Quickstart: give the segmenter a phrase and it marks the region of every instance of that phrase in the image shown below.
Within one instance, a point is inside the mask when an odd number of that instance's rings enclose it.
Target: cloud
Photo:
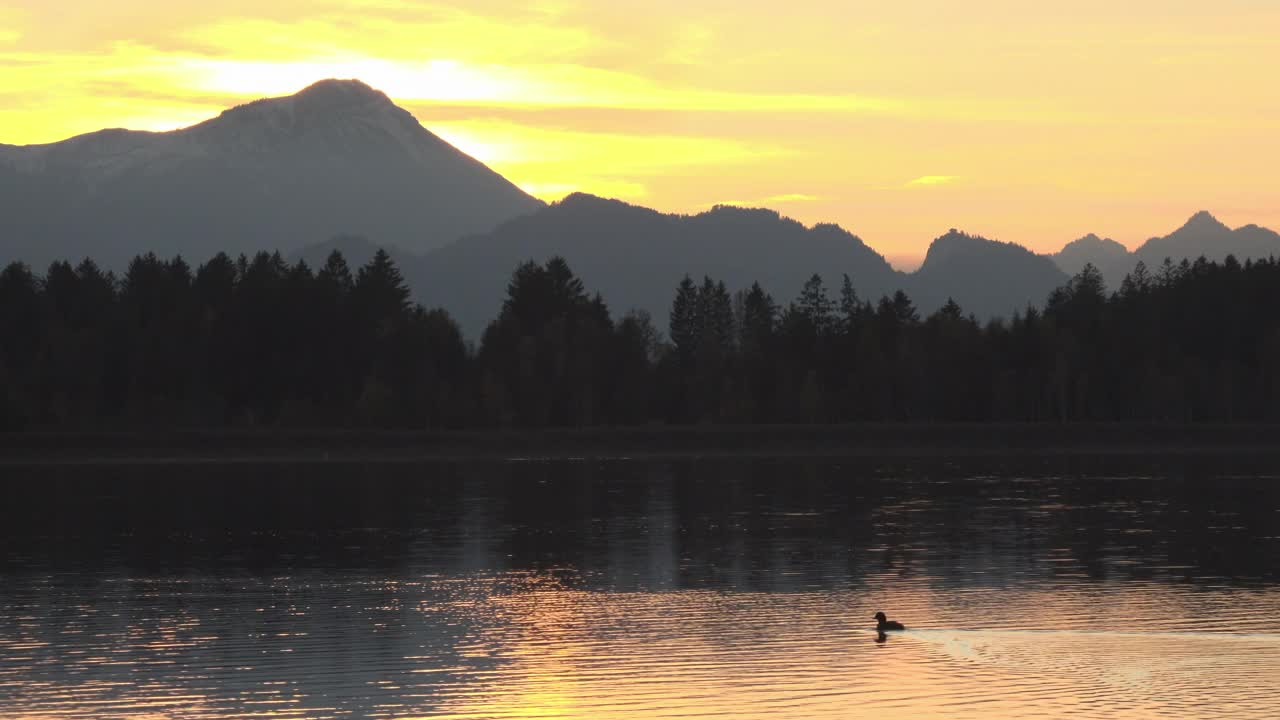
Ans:
[[[1121,5],[1088,0],[1079,8],[993,0],[958,5],[939,0],[877,5],[830,0],[785,5],[674,0],[213,0],[159,4],[151,0],[0,0],[0,143],[48,142],[109,126],[159,130],[186,126],[253,98],[289,94],[326,76],[357,77],[382,90],[434,130],[545,200],[578,190],[643,200],[646,205],[681,212],[705,208],[711,198],[741,198],[744,205],[782,206],[801,221],[857,221],[860,232],[904,248],[949,225],[999,217],[989,232],[1011,238],[1053,237],[1061,217],[1077,218],[1080,206],[1123,205],[1129,223],[1109,227],[1137,239],[1165,221],[1161,204],[1247,204],[1268,210],[1243,220],[1276,224],[1274,182],[1277,96],[1268,82],[1280,4],[1260,0],[1221,0],[1215,4],[1138,0]],[[930,167],[965,175],[914,176]]]
[[[550,201],[579,190],[628,200],[650,196],[650,185],[669,184],[672,176],[722,173],[725,168],[750,166],[789,156],[790,151],[782,146],[700,136],[607,133],[530,126],[502,120],[479,119],[424,123],[429,129],[454,146],[485,163],[534,196]],[[792,195],[783,197],[793,200],[808,196]]]
[[[959,176],[943,175],[925,175],[917,178],[906,183],[906,187],[927,187],[951,184],[958,180]]]
[[[555,201],[575,192],[584,192],[608,198],[635,201],[642,200],[650,195],[649,189],[644,184],[632,181],[594,178],[586,182],[574,183],[548,182],[531,182],[517,183],[519,187],[527,193],[548,202]]]
[[[786,203],[793,202],[808,202],[822,199],[818,196],[800,193],[787,193],[766,198],[766,202]]]
[[[0,46],[16,44],[23,36],[22,28],[27,22],[25,14],[17,9],[0,6]]]
[[[783,193],[750,200],[724,200],[712,203],[708,203],[703,207],[711,207],[719,205],[728,205],[744,207],[768,207],[776,205],[820,201],[820,196],[801,193]]]
[[[374,57],[390,61],[413,61],[425,58],[453,58],[471,62],[524,64],[568,61],[605,48],[608,42],[587,28],[555,22],[555,17],[542,13],[517,18],[504,14],[486,16],[438,4],[403,6],[364,6],[356,12],[346,8],[289,20],[235,17],[188,29],[175,42],[175,49],[195,49],[230,57],[277,61],[340,55]]]
[[[293,93],[318,79],[330,77],[357,77],[400,101],[415,102],[490,104],[511,107],[563,107],[650,110],[758,112],[767,111],[895,112],[904,108],[902,101],[852,95],[801,95],[730,92],[696,88],[669,87],[631,73],[572,64],[552,64],[521,66],[477,63],[445,57],[418,61],[396,60],[351,55],[335,55],[296,60],[254,60],[211,58],[174,58],[172,84],[186,78],[192,89],[255,97]]]

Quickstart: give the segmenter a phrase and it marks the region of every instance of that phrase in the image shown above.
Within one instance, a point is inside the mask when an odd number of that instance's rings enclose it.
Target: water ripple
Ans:
[[[134,545],[130,535],[106,535],[107,554],[87,563],[84,546],[56,546],[78,558],[69,566],[31,546],[9,553],[0,598],[0,716],[7,720],[307,718],[917,718],[1274,718],[1280,703],[1280,591],[1269,563],[1280,520],[1253,487],[1247,506],[1219,496],[1187,498],[1153,490],[1146,479],[1115,497],[1110,485],[1061,477],[941,476],[899,478],[892,486],[851,479],[829,468],[804,481],[779,464],[750,479],[606,474],[598,481],[573,480],[573,512],[538,498],[567,490],[551,478],[532,485],[467,481],[457,497],[438,496],[402,523],[345,530],[183,530]],[[877,638],[870,615],[883,608],[910,629]]]

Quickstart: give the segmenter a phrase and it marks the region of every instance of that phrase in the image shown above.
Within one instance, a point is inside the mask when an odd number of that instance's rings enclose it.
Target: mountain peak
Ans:
[[[1263,258],[1275,254],[1280,236],[1263,229],[1252,230],[1246,227],[1233,230],[1206,211],[1201,211],[1192,216],[1183,226],[1166,236],[1151,238],[1135,252],[1148,266],[1154,266],[1168,259],[1175,261],[1203,256],[1210,260],[1223,260],[1229,253],[1241,260],[1248,258]]]
[[[1080,272],[1086,265],[1092,265],[1101,271],[1109,287],[1117,287],[1126,272],[1132,269],[1135,260],[1127,247],[1109,238],[1100,238],[1095,232],[1067,243],[1060,251],[1049,256],[1062,271],[1073,276]]]
[[[977,246],[992,242],[984,238],[972,235],[952,227],[944,234],[934,239],[930,245],[930,249],[939,248],[945,248],[959,246]]]
[[[934,239],[927,250],[921,269],[934,267],[939,263],[947,261],[957,256],[966,254],[974,249],[992,242],[985,239],[970,235],[955,228],[951,228],[948,232]]]
[[[356,79],[334,79],[330,78],[315,82],[292,96],[296,101],[308,101],[317,105],[338,106],[376,102],[391,103],[390,99],[383,93]]]
[[[1007,315],[1028,305],[1041,303],[1051,290],[1065,282],[1067,276],[1047,257],[1038,255],[1017,244],[990,239],[953,228],[931,243],[922,264],[910,277],[915,291],[912,296],[923,307],[940,307],[947,298],[953,298],[966,310],[984,316]]]
[[[241,134],[241,128],[253,128],[251,132],[260,130],[295,132],[305,125],[332,121],[349,122],[355,118],[362,118],[364,123],[394,127],[404,126],[411,116],[397,106],[383,93],[358,80],[350,79],[326,79],[314,83],[290,96],[263,98],[225,110],[215,119],[193,126],[190,130],[205,129],[212,127],[234,127],[236,136]]]
[[[1195,214],[1183,225],[1182,229],[1201,230],[1229,230],[1229,228],[1207,211],[1201,210]]]
[[[555,212],[583,217],[590,217],[603,218],[617,212],[654,212],[647,209],[632,205],[618,199],[608,198],[581,191],[575,191],[548,206]]]
[[[296,95],[339,92],[348,93],[359,93],[367,95],[384,95],[361,80],[353,78],[326,78],[315,82],[300,91]]]
[[[589,193],[575,190],[553,204],[561,208],[588,207],[606,205],[612,202],[618,202]]]
[[[1117,256],[1127,256],[1128,250],[1121,244],[1110,238],[1102,238],[1094,233],[1090,233],[1068,243],[1055,255],[1062,257],[1074,254],[1103,254]]]
[[[199,257],[218,251],[251,253],[266,248],[292,251],[311,241],[346,233],[364,235],[381,246],[394,245],[413,252],[437,247],[459,237],[481,232],[544,206],[493,171],[431,133],[384,94],[357,80],[322,80],[292,95],[249,101],[201,123],[165,133],[101,132],[41,147],[3,153],[1,171],[22,173],[19,180],[42,193],[0,193],[0,216],[22,228],[39,228],[29,242],[43,254],[25,253],[35,260],[92,253],[105,265],[148,249]],[[0,239],[0,255],[12,256],[9,246]],[[48,222],[49,217],[72,215],[66,222]]]
[[[969,262],[1001,256],[1035,258],[1040,257],[1023,246],[1010,242],[994,240],[971,234],[952,228],[945,234],[935,239],[929,246],[923,263],[917,272],[927,274],[940,266],[958,262]]]

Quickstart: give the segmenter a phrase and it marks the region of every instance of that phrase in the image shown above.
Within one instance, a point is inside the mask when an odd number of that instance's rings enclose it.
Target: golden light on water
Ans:
[[[1018,719],[1033,716],[1108,719],[1184,717],[1217,720],[1270,718],[1280,693],[1280,595],[1268,559],[1277,519],[1241,508],[1268,493],[1268,478],[1220,482],[1212,499],[1177,478],[969,476],[921,480],[896,473],[868,486],[844,460],[820,477],[808,461],[791,469],[798,485],[770,490],[735,462],[722,474],[614,473],[602,466],[557,480],[564,466],[511,476],[509,485],[482,469],[451,491],[384,500],[423,513],[404,525],[387,524],[371,499],[360,502],[365,530],[202,530],[140,534],[137,546],[97,535],[69,540],[29,539],[65,558],[90,541],[143,563],[88,567],[51,565],[20,543],[14,572],[0,592],[0,716],[17,720],[180,717],[187,720],[381,718],[499,719],[748,718],[794,720],[945,717],[960,720]],[[871,617],[877,609],[908,625],[880,642]],[[448,483],[425,467],[408,470],[416,478]],[[335,562],[322,552],[340,543],[344,553]]]
[[[1090,231],[1112,236],[1131,246],[1175,227],[1195,210],[1209,209],[1229,224],[1280,225],[1280,190],[1273,179],[1279,156],[1280,91],[1270,77],[1280,54],[1280,5],[1244,0],[1204,3],[1139,0],[1122,5],[1089,0],[1066,7],[992,0],[961,4],[940,0],[914,0],[893,4],[819,0],[804,3],[562,2],[355,0],[178,3],[9,0],[0,4],[0,143],[44,143],[105,127],[163,130],[189,125],[251,98],[288,94],[324,77],[358,78],[385,92],[436,132],[545,200],[577,190],[619,197],[670,211],[693,212],[721,202],[773,205],[804,221],[838,221],[890,256],[911,256],[951,226],[1049,250]]]
[[[81,652],[61,653],[66,645],[37,651],[79,670],[100,670],[102,681],[53,672],[53,681],[16,685],[43,709],[17,712],[13,720],[96,717],[221,719],[239,717],[328,718],[348,715],[350,698],[360,698],[367,716],[412,719],[733,717],[738,718],[1021,718],[1037,713],[1052,717],[1255,717],[1276,696],[1280,638],[1273,630],[1280,597],[1273,589],[1217,594],[1180,586],[1067,584],[1055,590],[930,588],[928,581],[893,582],[861,591],[771,592],[708,590],[617,592],[556,587],[487,594],[488,582],[442,581],[453,586],[442,598],[431,582],[378,583],[377,594],[340,595],[352,589],[341,583],[312,585],[277,579],[317,605],[297,609],[294,619],[315,632],[270,632],[280,609],[268,607],[258,630],[248,633],[234,612],[282,597],[275,588],[266,597],[228,598],[227,616],[211,617],[199,633],[171,636],[143,622],[125,639],[102,633],[79,639]],[[887,603],[912,629],[876,643],[869,616],[874,603]],[[1100,610],[1129,624],[1119,629],[1100,626]],[[446,600],[460,587],[481,593],[461,603]],[[411,640],[392,643],[378,635],[390,627]],[[331,624],[344,616],[361,628]],[[334,689],[333,695],[307,694],[318,687]],[[23,652],[9,641],[10,658]]]
[[[1034,707],[1053,716],[1110,716],[1097,695],[1105,693],[1132,717],[1160,717],[1177,711],[1179,701],[1164,691],[1213,691],[1227,665],[1255,679],[1280,659],[1274,635],[1239,636],[1161,631],[1157,626],[1127,631],[1098,628],[1085,611],[1099,601],[1119,617],[1150,616],[1154,607],[1176,608],[1188,618],[1207,609],[1196,597],[1155,587],[1101,594],[1021,593],[999,612],[995,606],[973,606],[975,629],[928,629],[932,623],[963,621],[950,595],[921,585],[898,591],[881,591],[877,597],[906,612],[917,629],[877,644],[861,611],[869,598],[826,593],[596,593],[563,589],[514,594],[492,600],[511,625],[480,636],[477,653],[500,660],[503,668],[463,695],[445,702],[436,716],[456,720],[487,718],[735,717],[744,718],[854,717],[911,718],[939,715],[968,718],[1022,718]],[[1262,593],[1248,599],[1274,606],[1275,593]]]

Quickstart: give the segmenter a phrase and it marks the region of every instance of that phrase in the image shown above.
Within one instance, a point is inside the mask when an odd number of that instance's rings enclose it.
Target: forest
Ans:
[[[1140,264],[1112,291],[1089,266],[1035,307],[983,322],[952,302],[924,317],[906,294],[863,299],[848,275],[831,287],[815,274],[789,303],[781,304],[757,285],[733,290],[712,278],[686,278],[674,288],[669,317],[656,321],[641,311],[615,315],[560,258],[522,264],[512,273],[500,311],[475,343],[469,343],[446,311],[417,306],[400,272],[384,251],[354,270],[337,251],[318,269],[268,253],[234,259],[222,253],[195,268],[180,258],[136,257],[119,277],[90,261],[53,263],[42,276],[18,262],[0,271],[0,431],[177,428],[365,428],[424,429],[582,427],[637,425],[894,422],[1272,422],[1280,419],[1280,264],[1276,260],[1166,263],[1153,271]]]

